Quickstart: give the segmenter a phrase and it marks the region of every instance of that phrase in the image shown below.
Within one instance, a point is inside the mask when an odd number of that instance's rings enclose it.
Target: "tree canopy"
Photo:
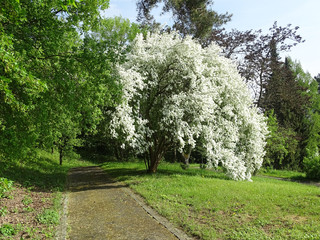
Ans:
[[[133,43],[132,50],[127,57],[127,61],[118,67],[120,80],[123,90],[123,95],[121,103],[112,113],[111,128],[113,136],[124,140],[124,144],[130,145],[141,154],[145,154],[147,166],[150,172],[155,172],[160,161],[170,146],[178,145],[181,152],[188,147],[194,148],[197,142],[203,142],[210,165],[222,164],[232,179],[250,179],[252,173],[262,165],[263,152],[266,127],[263,116],[257,113],[257,109],[253,107],[248,89],[230,60],[220,56],[221,49],[214,44],[204,48],[190,37],[183,39],[176,33],[148,34],[146,39],[140,34]]]
[[[227,13],[223,14],[219,14],[212,9],[213,1],[211,0],[142,0],[138,0],[137,3],[138,15],[138,19],[143,25],[152,26],[156,24],[156,19],[151,15],[151,11],[160,4],[163,3],[162,13],[171,13],[174,20],[172,28],[177,31],[184,35],[191,35],[199,39],[203,39],[207,37],[211,32],[212,28],[217,28],[229,21],[230,21],[232,15]]]
[[[0,43],[1,47],[0,58],[0,74],[1,78],[0,91],[1,104],[0,111],[0,153],[7,157],[11,157],[16,154],[26,154],[37,145],[50,147],[56,145],[62,151],[79,144],[77,137],[82,131],[90,131],[97,123],[98,115],[101,115],[99,108],[112,92],[112,80],[110,76],[108,63],[103,65],[103,70],[91,67],[93,61],[86,48],[87,44],[83,37],[86,33],[95,29],[99,25],[100,17],[100,9],[108,8],[108,1],[97,0],[71,1],[66,2],[58,0],[50,1],[7,0],[0,3]]]

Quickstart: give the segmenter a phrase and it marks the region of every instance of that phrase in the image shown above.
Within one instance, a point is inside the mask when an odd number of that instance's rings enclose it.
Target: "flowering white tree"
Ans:
[[[183,39],[176,33],[148,34],[145,40],[142,35],[138,35],[133,44],[132,49],[125,63],[118,67],[121,84],[123,88],[123,97],[122,102],[112,114],[111,131],[114,137],[125,136],[125,142],[141,153],[147,153],[147,167],[150,172],[155,172],[163,156],[168,148],[178,144],[181,152],[186,148],[195,147],[196,143],[200,138],[206,150],[209,166],[222,164],[231,178],[238,180],[250,179],[253,171],[260,168],[264,154],[265,138],[267,131],[263,116],[257,113],[257,109],[253,106],[249,91],[231,61],[221,56],[219,47],[213,44],[205,48],[190,37]]]

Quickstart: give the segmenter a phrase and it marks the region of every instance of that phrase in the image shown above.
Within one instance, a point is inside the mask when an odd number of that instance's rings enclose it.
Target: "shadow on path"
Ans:
[[[169,228],[159,223],[158,218],[152,215],[147,209],[143,207],[139,197],[134,195],[125,185],[112,181],[104,171],[98,167],[85,167],[81,168],[75,168],[71,169],[68,175],[68,187],[69,191],[68,195],[67,214],[68,237],[73,240],[106,239],[155,240],[187,239],[186,235],[181,235],[177,234]]]

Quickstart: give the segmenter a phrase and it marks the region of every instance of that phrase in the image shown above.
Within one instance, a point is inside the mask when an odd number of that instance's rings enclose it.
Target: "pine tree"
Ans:
[[[298,80],[291,68],[292,61],[286,57],[285,62],[281,62],[277,50],[276,43],[272,40],[270,43],[270,63],[271,73],[265,87],[265,91],[260,105],[266,112],[273,111],[278,125],[277,133],[273,133],[283,140],[285,144],[284,148],[286,149],[284,158],[282,154],[277,154],[274,152],[267,153],[267,156],[281,156],[281,158],[274,159],[274,168],[297,168],[302,167],[303,156],[302,151],[304,147],[305,131],[304,119],[306,115],[309,102],[309,98],[305,93],[307,89]],[[275,148],[271,148],[270,145],[274,143],[269,140],[267,150],[270,151],[276,151]]]

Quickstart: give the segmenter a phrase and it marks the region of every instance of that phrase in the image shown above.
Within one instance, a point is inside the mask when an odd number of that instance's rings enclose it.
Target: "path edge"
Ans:
[[[177,228],[164,217],[162,216],[148,205],[145,202],[145,200],[131,189],[128,187],[124,187],[126,188],[122,188],[122,190],[135,200],[146,212],[160,224],[164,226],[167,229],[180,240],[191,240],[194,238],[190,238],[186,233],[181,230]]]
[[[56,229],[55,239],[58,240],[63,240],[67,239],[67,213],[68,197],[68,193],[63,193],[62,202],[62,206],[60,212],[60,222]]]
[[[65,240],[67,239],[67,235],[68,225],[67,226],[68,204],[69,186],[69,181],[70,169],[69,169],[66,176],[65,190],[64,190],[62,199],[61,204],[62,205],[60,211],[60,222],[56,229],[55,239],[58,240]]]

